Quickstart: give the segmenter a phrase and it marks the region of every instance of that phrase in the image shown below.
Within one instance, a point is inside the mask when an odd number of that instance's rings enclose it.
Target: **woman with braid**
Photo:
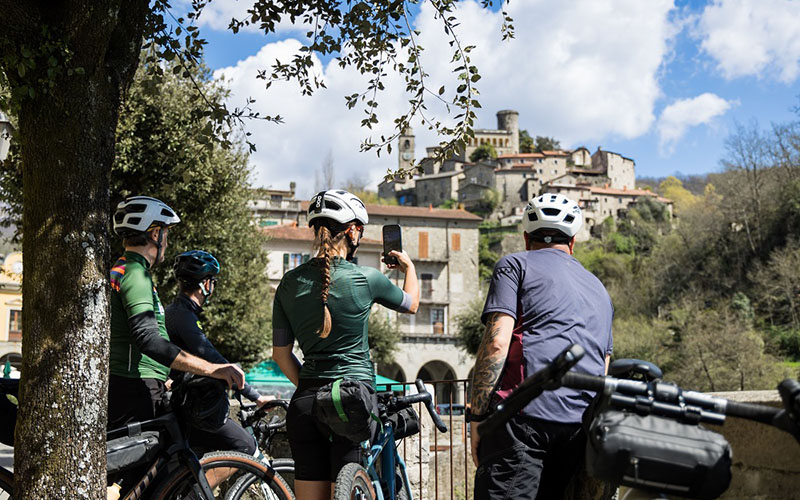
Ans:
[[[398,261],[398,265],[388,265],[389,269],[398,268],[405,274],[404,288],[400,290],[376,268],[359,266],[351,262],[356,252],[368,218],[365,206],[357,196],[342,190],[329,190],[318,193],[311,201],[308,211],[309,226],[314,229],[316,258],[286,273],[276,291],[273,308],[273,357],[285,375],[297,386],[287,414],[287,431],[295,466],[295,493],[299,500],[330,500],[332,485],[340,469],[348,462],[359,461],[360,445],[329,434],[323,425],[312,416],[311,409],[317,390],[337,379],[346,378],[358,380],[374,386],[374,372],[368,346],[368,320],[372,304],[377,303],[399,312],[414,314],[419,306],[419,292],[415,267],[405,252],[390,252]],[[299,344],[304,359],[302,365],[292,352],[295,339]]]

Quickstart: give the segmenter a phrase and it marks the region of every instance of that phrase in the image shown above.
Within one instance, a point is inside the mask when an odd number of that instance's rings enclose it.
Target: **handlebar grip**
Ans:
[[[725,409],[725,415],[747,419],[767,424],[771,424],[775,418],[781,411],[781,409],[748,403],[743,403],[732,401],[727,401]]]
[[[575,389],[587,390],[599,393],[604,392],[606,381],[605,377],[591,375],[583,373],[573,372],[567,372],[562,378],[562,384],[567,387]]]
[[[416,379],[415,383],[418,393],[424,395],[422,401],[425,405],[437,429],[442,432],[447,432],[448,429],[435,410],[432,400],[433,399],[430,393],[428,393],[421,379]]]

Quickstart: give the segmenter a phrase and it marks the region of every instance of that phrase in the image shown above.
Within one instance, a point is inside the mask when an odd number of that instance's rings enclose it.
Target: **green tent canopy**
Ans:
[[[275,361],[269,360],[260,363],[247,373],[245,378],[247,383],[253,385],[266,385],[293,386],[291,382],[282,372]],[[376,385],[378,391],[403,391],[403,385],[402,383],[380,375],[376,375]]]

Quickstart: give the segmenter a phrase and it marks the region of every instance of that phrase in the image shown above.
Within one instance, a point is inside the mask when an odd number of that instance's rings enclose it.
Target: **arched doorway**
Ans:
[[[455,384],[440,381],[450,381],[456,379],[455,372],[451,366],[445,362],[436,360],[426,363],[419,371],[416,378],[422,379],[425,382],[435,382],[436,392],[435,399],[437,404],[458,403],[460,395]]]
[[[393,380],[401,382],[405,382],[406,378],[405,373],[401,366],[395,362],[387,364],[379,364],[377,372],[381,375],[389,378]]]

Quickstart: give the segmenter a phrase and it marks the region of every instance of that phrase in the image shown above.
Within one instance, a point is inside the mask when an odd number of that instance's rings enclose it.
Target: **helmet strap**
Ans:
[[[147,239],[157,248],[157,253],[154,262],[150,266],[157,264],[162,256],[163,240],[163,228],[159,227],[159,233],[157,241],[153,241],[152,239]]]

